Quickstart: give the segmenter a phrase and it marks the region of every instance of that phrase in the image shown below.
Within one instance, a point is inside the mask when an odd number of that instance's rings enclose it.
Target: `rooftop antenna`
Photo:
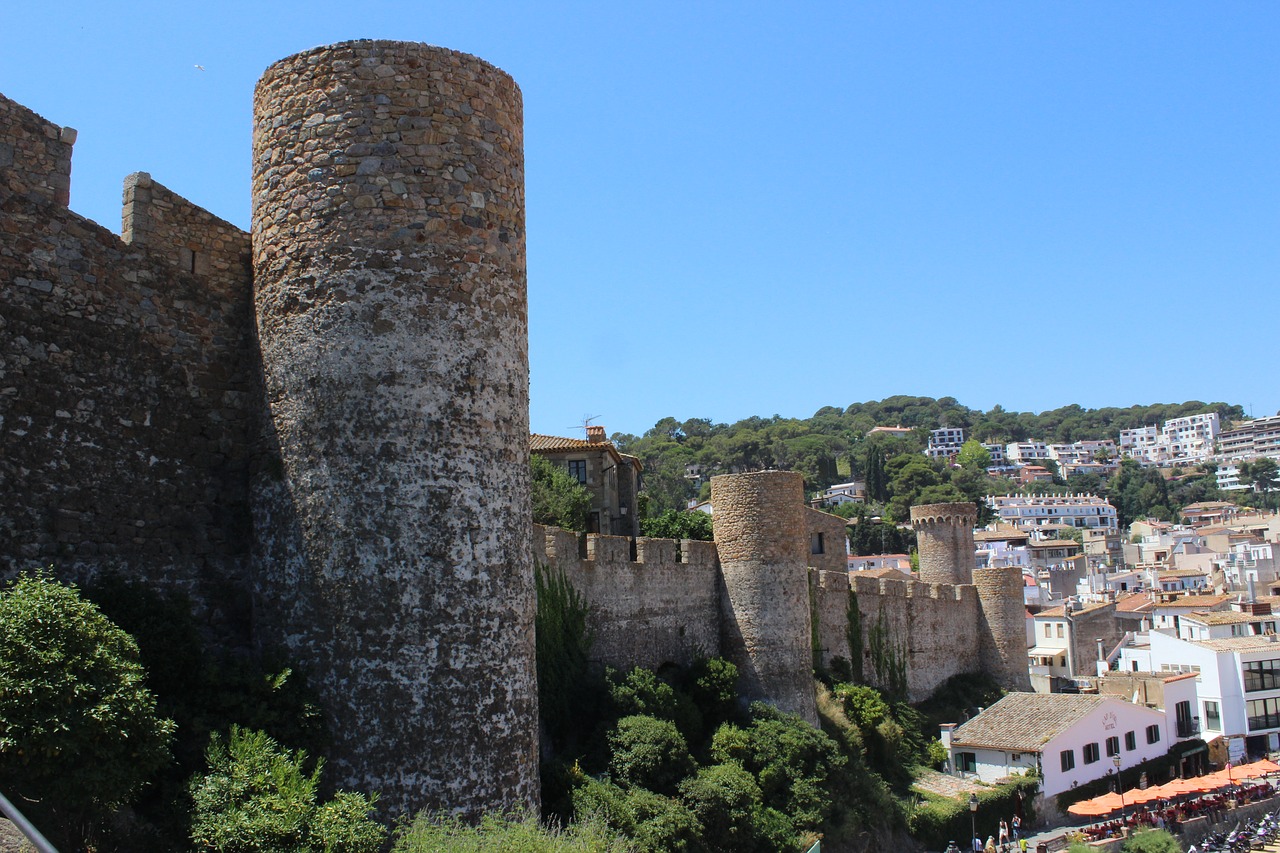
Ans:
[[[593,421],[597,420],[602,416],[596,415],[590,415],[584,414],[581,423],[570,426],[567,428],[572,430],[581,429],[586,436],[588,426],[591,426]]]

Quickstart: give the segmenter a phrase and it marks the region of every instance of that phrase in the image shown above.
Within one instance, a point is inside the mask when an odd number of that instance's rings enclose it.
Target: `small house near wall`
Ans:
[[[1034,769],[1041,773],[1044,796],[1052,796],[1115,772],[1118,757],[1121,770],[1166,754],[1170,745],[1165,713],[1106,695],[1010,693],[963,725],[945,724],[941,733],[942,745],[949,751],[951,774],[991,783]]]
[[[621,453],[605,436],[604,426],[587,426],[587,439],[580,439],[533,434],[530,438],[530,450],[563,467],[588,490],[593,500],[588,519],[588,532],[627,536],[638,536],[639,523],[636,513],[636,497],[639,490],[642,464],[637,457]]]

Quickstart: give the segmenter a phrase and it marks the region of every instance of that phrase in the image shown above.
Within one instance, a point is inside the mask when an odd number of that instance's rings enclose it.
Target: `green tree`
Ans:
[[[145,782],[171,759],[169,748],[174,723],[157,715],[155,698],[145,685],[136,643],[73,588],[43,575],[26,575],[0,593],[0,788],[52,837],[69,846],[81,846],[95,834],[97,826],[119,806],[134,799]]]
[[[192,783],[193,812],[191,838],[197,849],[227,853],[377,853],[385,839],[387,830],[371,818],[376,797],[341,791],[324,805],[317,801],[323,762],[318,761],[309,773],[304,751],[290,752],[266,734],[233,726],[226,744],[215,732],[207,752],[208,772]]]
[[[1252,486],[1254,490],[1262,494],[1264,507],[1269,501],[1270,493],[1276,490],[1280,490],[1280,469],[1274,459],[1265,457],[1249,462],[1240,462],[1238,468],[1240,481]]]
[[[702,768],[697,774],[680,785],[680,798],[703,827],[703,836],[708,850],[714,853],[737,853],[756,850],[760,842],[756,818],[761,806],[761,790],[755,779],[739,764],[731,762]]]
[[[594,707],[598,686],[588,672],[589,653],[593,638],[587,626],[588,607],[584,598],[573,587],[563,572],[549,570],[540,564],[535,564],[536,611],[535,616],[535,637],[540,716],[553,743],[562,744],[575,732],[575,719],[585,711]]]
[[[713,539],[712,515],[696,510],[677,510],[667,509],[656,517],[642,518],[640,522],[641,534],[648,537],[671,539],[688,539],[709,541]]]
[[[889,495],[887,475],[885,469],[885,458],[880,446],[874,442],[868,442],[862,467],[865,483],[865,492],[868,501],[882,502],[888,499]]]
[[[969,438],[962,446],[956,457],[957,463],[964,468],[984,470],[992,464],[990,452],[978,441]]]
[[[634,715],[620,719],[609,735],[609,744],[611,751],[609,766],[614,778],[625,788],[640,787],[660,794],[669,795],[674,793],[678,784],[693,772],[696,767],[685,740],[673,723],[650,716]]]
[[[564,468],[551,462],[539,454],[531,454],[531,491],[533,522],[580,532],[585,531],[592,502],[591,496],[585,487]]]

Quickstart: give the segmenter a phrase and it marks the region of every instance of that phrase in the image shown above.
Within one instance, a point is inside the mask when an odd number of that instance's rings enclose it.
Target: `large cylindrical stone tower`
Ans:
[[[920,579],[928,583],[971,584],[976,560],[973,532],[977,517],[977,509],[973,503],[946,503],[914,506],[910,510],[911,523],[917,535]]]
[[[267,68],[256,89],[253,148],[253,246],[256,308],[269,413],[262,472],[256,484],[256,615],[264,643],[281,643],[305,666],[323,701],[333,738],[329,767],[339,785],[378,791],[393,811],[442,808],[465,814],[537,806],[537,709],[529,502],[527,329],[521,92],[509,75],[473,56],[414,42],[356,41],[312,49]]]
[[[1026,612],[1024,600],[1022,571],[1018,566],[991,568],[974,569],[974,582],[978,591],[981,620],[979,635],[979,658],[983,671],[992,675],[1005,690],[1030,691],[1026,635]]]
[[[817,725],[807,561],[808,544],[802,475],[791,472],[767,471],[712,477],[711,498],[715,523],[714,535],[724,584],[721,600],[724,654],[739,668],[741,693],[747,700],[762,700]]]

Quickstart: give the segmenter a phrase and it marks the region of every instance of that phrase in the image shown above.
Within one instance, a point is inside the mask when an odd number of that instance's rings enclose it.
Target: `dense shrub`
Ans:
[[[136,643],[74,588],[41,575],[21,577],[0,594],[0,787],[52,837],[69,847],[80,847],[118,806],[133,799],[145,782],[170,760],[169,744],[175,724],[157,714],[155,696],[147,689]]]
[[[638,853],[660,853],[701,850],[702,827],[691,811],[680,801],[639,788],[626,791],[611,782],[589,779],[574,790],[574,804],[578,814],[601,822],[630,840]]]
[[[1182,848],[1176,838],[1167,831],[1159,829],[1146,829],[1138,832],[1124,842],[1121,849],[1124,853],[1181,853]]]
[[[590,493],[565,467],[555,464],[539,454],[531,454],[531,494],[532,518],[535,523],[581,532],[586,530],[588,515],[591,509],[592,499]]]
[[[650,716],[635,715],[622,718],[610,733],[609,742],[611,753],[609,768],[615,779],[624,787],[639,787],[663,794],[672,794],[680,781],[693,772],[695,765],[685,740],[673,723]]]
[[[216,733],[207,751],[208,773],[192,782],[191,794],[194,805],[191,838],[197,849],[234,853],[308,853],[313,850],[328,853],[376,853],[385,838],[386,830],[370,817],[375,798],[342,791],[326,804],[319,804],[318,797],[322,761],[308,772],[306,753],[287,751],[266,734],[233,726],[226,744]]]
[[[760,839],[756,824],[756,816],[762,804],[761,791],[754,778],[738,764],[731,762],[702,768],[696,775],[680,785],[681,798],[703,827],[703,840],[708,850],[726,853],[736,853],[758,849]]]
[[[695,744],[702,738],[702,716],[692,699],[682,691],[677,691],[672,685],[661,679],[651,670],[637,667],[621,679],[613,669],[608,671],[609,694],[613,712],[618,718],[634,715],[648,715],[673,722],[689,744]]]
[[[583,821],[562,830],[542,826],[535,817],[485,817],[476,827],[451,816],[424,814],[419,815],[397,839],[393,849],[394,853],[490,853],[497,850],[506,853],[630,853],[631,848],[624,840],[610,833],[597,821]]]

